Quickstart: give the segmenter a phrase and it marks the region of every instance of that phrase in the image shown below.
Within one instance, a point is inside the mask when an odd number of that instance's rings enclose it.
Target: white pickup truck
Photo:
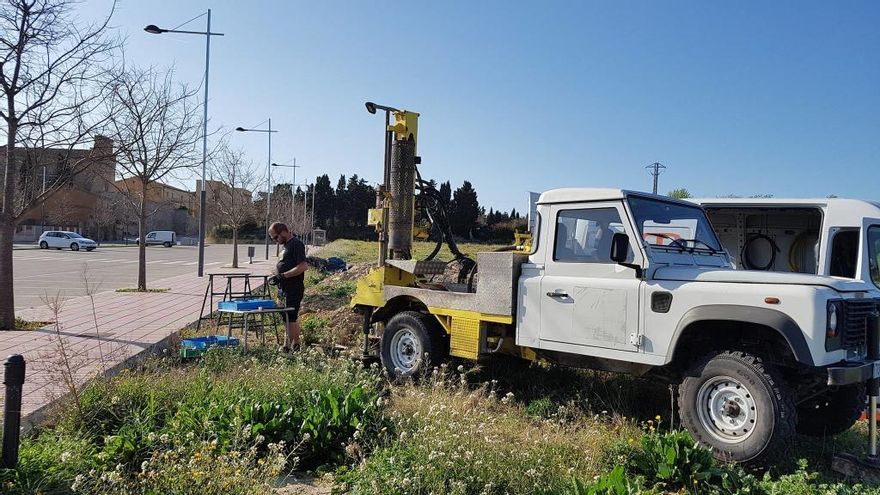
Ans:
[[[431,284],[431,276],[443,270],[435,262],[389,260],[360,280],[351,305],[364,313],[364,331],[381,338],[378,353],[390,374],[415,375],[451,355],[476,360],[499,352],[565,365],[641,374],[657,372],[679,383],[678,404],[682,421],[692,435],[722,458],[738,461],[754,461],[765,458],[797,432],[812,435],[836,434],[851,427],[865,408],[865,381],[880,374],[880,362],[866,359],[867,320],[880,306],[880,293],[873,284],[860,280],[804,274],[735,270],[701,206],[650,194],[614,189],[569,188],[543,192],[537,203],[537,220],[530,253],[498,252],[477,254],[478,274],[463,284]]]

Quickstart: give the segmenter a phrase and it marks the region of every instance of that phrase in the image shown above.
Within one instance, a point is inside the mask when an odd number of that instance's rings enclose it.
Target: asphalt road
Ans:
[[[94,292],[137,286],[137,247],[99,247],[93,252],[64,250],[18,249],[13,251],[13,260],[16,310],[43,305],[42,298],[46,295],[53,297],[59,293],[64,297],[73,297],[87,294],[83,273],[86,273]],[[188,273],[197,274],[198,248],[193,246],[177,246],[170,248],[155,246],[146,249],[148,288],[152,281]],[[208,245],[205,250],[205,271],[216,271],[231,264],[232,245]],[[247,266],[247,246],[241,245],[239,249],[239,267]],[[255,261],[265,259],[265,248],[257,245]],[[270,256],[276,255],[274,246],[270,251]]]

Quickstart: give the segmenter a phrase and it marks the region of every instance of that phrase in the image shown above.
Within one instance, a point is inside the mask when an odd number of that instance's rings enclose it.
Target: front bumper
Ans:
[[[864,360],[860,361],[847,362],[827,367],[827,372],[828,378],[827,383],[829,386],[836,385],[845,385],[865,382],[870,379],[875,378],[880,378],[880,360]]]

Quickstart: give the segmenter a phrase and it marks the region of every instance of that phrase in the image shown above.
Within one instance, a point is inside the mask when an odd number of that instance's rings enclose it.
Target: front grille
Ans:
[[[877,311],[879,301],[876,299],[850,299],[844,301],[843,312],[843,326],[841,334],[841,341],[843,349],[851,349],[855,350],[860,348],[866,343],[866,320],[869,315]]]

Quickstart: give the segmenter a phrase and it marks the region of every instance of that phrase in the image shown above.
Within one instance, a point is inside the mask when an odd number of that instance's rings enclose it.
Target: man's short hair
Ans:
[[[281,222],[275,222],[270,225],[269,230],[270,231],[276,234],[279,234],[283,232],[288,232],[289,230],[286,224]]]

